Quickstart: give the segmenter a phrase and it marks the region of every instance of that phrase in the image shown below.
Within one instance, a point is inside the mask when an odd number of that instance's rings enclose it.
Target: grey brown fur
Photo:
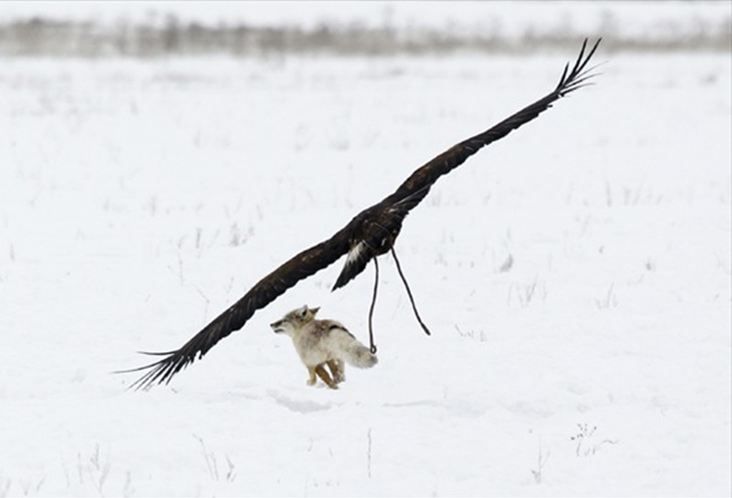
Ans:
[[[361,368],[370,368],[378,362],[377,357],[366,347],[362,344],[339,322],[332,320],[318,320],[314,318],[320,308],[310,308],[304,306],[286,314],[282,319],[275,322],[270,325],[275,333],[281,333],[290,337],[301,360],[308,370],[309,376],[307,383],[313,386],[316,382],[316,376],[320,377],[327,386],[336,390],[338,384],[345,381],[345,363]]]

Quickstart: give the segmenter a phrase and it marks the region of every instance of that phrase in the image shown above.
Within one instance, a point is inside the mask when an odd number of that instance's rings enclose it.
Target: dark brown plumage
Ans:
[[[584,40],[579,56],[572,68],[566,65],[558,84],[550,93],[487,130],[459,143],[420,167],[393,193],[378,203],[362,211],[329,239],[301,252],[256,283],[244,296],[211,322],[179,349],[163,353],[145,353],[163,356],[161,360],[127,372],[147,370],[131,387],[145,388],[157,383],[168,383],[177,372],[205,354],[220,340],[242,327],[257,310],[265,307],[299,281],[330,265],[347,253],[347,260],[334,285],[333,291],[345,285],[363,271],[369,261],[391,249],[401,229],[404,218],[428,194],[431,187],[440,176],[447,174],[484,146],[502,138],[515,129],[532,120],[562,97],[586,85],[591,75],[587,65],[599,44],[599,39],[585,56],[588,40]]]

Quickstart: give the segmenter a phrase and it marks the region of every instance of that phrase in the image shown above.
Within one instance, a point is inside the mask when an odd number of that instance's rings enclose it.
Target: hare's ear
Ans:
[[[308,312],[308,308],[307,305],[305,305],[303,306],[297,310],[298,314],[302,317],[306,317]]]
[[[313,316],[315,316],[319,310],[320,308],[321,307],[316,307],[314,308],[310,308],[310,310]]]

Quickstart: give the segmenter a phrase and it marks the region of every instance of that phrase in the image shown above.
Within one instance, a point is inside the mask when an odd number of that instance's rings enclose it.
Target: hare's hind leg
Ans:
[[[335,360],[329,360],[326,362],[332,374],[333,379],[336,384],[345,381],[344,362],[341,360],[333,359]]]
[[[337,389],[337,384],[336,384],[323,366],[326,363],[321,363],[315,367],[315,373],[332,389]]]

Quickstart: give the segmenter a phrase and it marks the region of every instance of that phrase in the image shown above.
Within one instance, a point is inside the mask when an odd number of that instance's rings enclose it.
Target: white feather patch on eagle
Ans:
[[[348,253],[346,258],[345,267],[347,267],[352,264],[359,260],[363,254],[367,246],[365,242],[359,241],[356,245],[351,248]]]

